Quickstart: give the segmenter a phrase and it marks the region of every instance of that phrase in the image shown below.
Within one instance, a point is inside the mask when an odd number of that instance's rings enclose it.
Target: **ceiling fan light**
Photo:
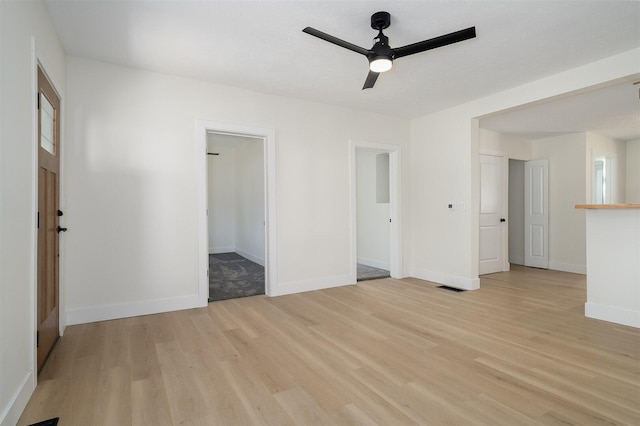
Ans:
[[[370,71],[380,73],[390,70],[392,67],[392,60],[387,57],[377,57],[370,61]]]

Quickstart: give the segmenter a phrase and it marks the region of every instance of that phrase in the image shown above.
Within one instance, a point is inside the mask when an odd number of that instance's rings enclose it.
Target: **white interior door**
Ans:
[[[525,163],[525,216],[524,220],[525,224],[525,257],[524,262],[526,266],[542,268],[548,268],[549,264],[548,245],[548,223],[549,219],[548,204],[548,160],[534,160]]]
[[[504,213],[503,192],[503,157],[488,155],[480,155],[480,216],[479,221],[480,225],[479,236],[480,245],[479,252],[479,274],[485,274],[503,271],[504,261],[503,234]]]

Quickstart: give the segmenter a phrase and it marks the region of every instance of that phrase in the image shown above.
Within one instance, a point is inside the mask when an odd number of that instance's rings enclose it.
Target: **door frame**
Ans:
[[[389,239],[390,245],[390,275],[394,278],[403,278],[402,245],[401,202],[401,147],[396,145],[350,140],[349,145],[349,194],[350,198],[349,209],[350,247],[350,282],[357,283],[357,186],[356,167],[357,161],[356,150],[359,149],[389,154],[390,211],[391,222]]]
[[[208,229],[207,211],[208,201],[207,132],[258,138],[263,140],[264,163],[265,237],[265,294],[271,296],[276,293],[278,283],[277,278],[276,211],[276,178],[275,129],[264,128],[240,124],[225,123],[209,120],[196,120],[196,133],[195,154],[198,184],[198,298],[201,306],[207,306],[209,295],[209,280],[208,276],[209,264]]]

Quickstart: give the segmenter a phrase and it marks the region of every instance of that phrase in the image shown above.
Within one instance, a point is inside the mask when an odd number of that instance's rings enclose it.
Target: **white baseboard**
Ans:
[[[231,253],[236,251],[236,250],[235,246],[223,246],[219,247],[210,247],[209,250],[209,254],[210,254]]]
[[[26,375],[18,389],[14,393],[9,401],[7,406],[0,413],[0,425],[15,425],[18,421],[36,387],[36,382],[33,370]]]
[[[390,263],[362,257],[358,257],[357,259],[357,263],[368,266],[382,269],[386,270],[390,270]]]
[[[243,257],[264,267],[265,265],[265,260],[241,249],[237,248],[236,247],[235,252]]]
[[[265,267],[265,262],[264,258],[259,257],[252,254],[248,252],[238,248],[234,246],[225,246],[221,247],[209,247],[209,254],[234,253],[238,254],[253,262],[257,263],[262,266]]]
[[[303,292],[323,289],[356,284],[351,275],[344,275],[342,276],[338,276],[291,282],[279,283],[271,288],[269,296],[279,296],[283,295]]]
[[[160,313],[201,307],[206,306],[206,298],[203,305],[201,298],[196,294],[191,295],[181,296],[173,298],[158,299],[127,303],[95,306],[75,309],[70,309],[66,311],[67,325],[81,324],[86,323],[130,317]]]
[[[467,290],[475,290],[480,288],[480,278],[471,278],[456,276],[418,268],[411,268],[411,276],[417,278],[456,288]]]
[[[567,272],[586,275],[586,265],[580,265],[570,264],[552,261],[549,261],[549,269],[554,270]]]
[[[591,318],[602,320],[615,323],[633,327],[640,328],[640,311],[636,311],[612,306],[598,304],[587,302],[585,305],[585,316]]]

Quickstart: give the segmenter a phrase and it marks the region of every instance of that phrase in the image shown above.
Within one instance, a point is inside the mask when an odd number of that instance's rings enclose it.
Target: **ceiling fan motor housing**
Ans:
[[[379,33],[374,40],[377,42],[374,45],[367,56],[370,63],[371,62],[380,58],[385,58],[392,61],[394,59],[392,50],[389,46],[388,37],[383,34],[382,30],[388,28],[390,25],[390,13],[383,11],[375,13],[371,16],[371,27],[379,31]]]
[[[371,26],[373,29],[380,30],[388,28],[390,25],[390,13],[383,11],[374,13],[371,17]]]

